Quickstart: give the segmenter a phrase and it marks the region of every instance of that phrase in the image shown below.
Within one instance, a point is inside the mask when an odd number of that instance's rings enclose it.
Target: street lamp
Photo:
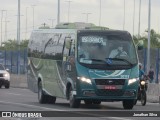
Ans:
[[[134,28],[135,16],[135,0],[134,0],[134,4],[133,13],[133,36],[134,34]]]
[[[81,13],[86,15],[86,23],[88,23],[88,18],[89,14],[93,14],[91,13]]]
[[[51,26],[53,29],[53,23],[55,19],[47,19],[51,21]]]
[[[139,18],[138,31],[138,38],[140,38],[140,28],[141,16],[141,0],[139,0]]]
[[[6,9],[5,22],[4,20],[5,26],[5,30],[4,41],[7,41],[7,23],[11,21],[8,21],[7,19],[8,15],[7,17],[7,11]]]
[[[58,4],[57,17],[57,24],[61,23],[60,22],[60,0],[58,0]]]
[[[26,7],[26,26],[25,37],[26,40],[27,36],[27,28],[28,30],[27,26],[28,22],[27,24],[28,20],[27,22],[28,17],[27,19],[28,16],[27,11],[28,7]]]
[[[8,22],[11,22],[6,20],[5,21],[5,39],[3,40],[7,41],[7,28]]]
[[[5,25],[5,29],[4,40],[5,42],[7,39],[6,37],[7,33],[7,22],[10,22],[8,21],[7,20],[7,11],[6,9],[5,22],[4,20]]]
[[[3,12],[7,11],[5,10],[1,10],[1,47],[2,45],[2,36],[3,26],[2,21],[3,23]]]
[[[33,10],[33,30],[34,28],[34,7],[37,5],[31,5],[31,6]]]
[[[125,0],[124,1],[124,12],[123,25],[123,31],[125,28]]]
[[[20,0],[18,0],[18,10],[17,23],[17,36],[18,50],[18,62],[17,66],[18,76],[20,73]]]
[[[150,30],[151,16],[151,0],[149,0],[148,11],[148,43],[147,56],[147,74],[149,72],[150,66]]]
[[[65,1],[68,2],[68,21],[69,23],[70,11],[70,3],[73,1],[68,0],[70,1]]]
[[[99,20],[99,27],[101,24],[101,0],[100,1],[100,7]]]

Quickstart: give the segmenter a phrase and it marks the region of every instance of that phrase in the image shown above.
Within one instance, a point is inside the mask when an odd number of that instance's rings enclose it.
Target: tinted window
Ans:
[[[108,58],[113,59],[114,59],[114,60],[111,60],[110,63],[112,65],[126,65],[135,64],[137,63],[137,59],[136,50],[132,40],[130,36],[129,35],[121,34],[111,35],[113,34],[98,33],[98,32],[96,33],[87,33],[79,35],[78,40],[78,60],[80,63],[93,65],[102,64],[107,64],[107,62]],[[116,60],[114,58],[118,59]]]

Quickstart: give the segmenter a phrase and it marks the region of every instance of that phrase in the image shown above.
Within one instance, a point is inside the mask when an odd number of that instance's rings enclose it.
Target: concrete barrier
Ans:
[[[147,97],[147,101],[150,102],[156,102],[160,103],[160,84],[150,83],[148,84]]]
[[[27,81],[27,75],[21,75],[11,74],[10,85],[12,87],[24,88],[28,88]]]

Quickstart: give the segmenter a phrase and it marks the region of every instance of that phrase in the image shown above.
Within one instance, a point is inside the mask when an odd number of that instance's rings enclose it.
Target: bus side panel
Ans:
[[[27,75],[27,79],[28,87],[31,91],[36,92],[38,92],[37,83],[37,81],[35,77],[33,72],[34,72],[31,68],[30,64],[29,66],[28,64]],[[29,60],[31,58],[28,58],[28,62]]]
[[[49,32],[44,32],[46,31],[32,33],[28,48],[29,52],[30,62],[31,67],[28,70],[30,69],[30,72],[32,69],[32,74],[29,74],[28,83],[30,89],[34,89],[35,88],[37,89],[36,85],[38,80],[38,76],[39,74],[41,75],[43,79],[42,84],[43,82],[43,88],[47,94],[54,96],[59,97],[65,98],[66,90],[67,78],[66,73],[65,64],[62,62],[64,57],[69,57],[69,55],[64,53],[64,41],[67,40],[65,39],[70,37],[73,39],[75,39],[75,31],[68,31],[64,30],[57,31],[59,30],[53,31],[52,30]],[[74,34],[74,38],[72,38],[72,34],[73,36]]]
[[[63,80],[59,70],[61,70],[62,69],[58,69],[58,67],[57,63],[61,64],[60,66],[62,66],[62,62],[63,57],[62,56],[62,52],[64,41],[67,36],[64,35],[66,34],[60,33],[49,33],[51,34],[46,34],[45,42],[43,42],[44,46],[44,54],[43,58],[44,60],[44,64],[45,68],[43,72],[45,77],[45,87],[46,91],[47,91],[52,95],[58,97],[64,97],[65,95],[64,88],[65,90],[65,85],[63,81],[61,80]]]

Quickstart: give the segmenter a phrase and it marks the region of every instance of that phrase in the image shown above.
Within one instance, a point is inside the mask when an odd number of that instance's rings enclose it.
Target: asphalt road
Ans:
[[[48,113],[53,116],[59,116],[53,118],[49,117],[43,118],[45,117],[39,118],[0,118],[0,120],[49,120],[53,119],[64,120],[81,120],[85,119],[90,120],[133,120],[144,120],[144,118],[144,117],[131,117],[134,113],[139,114],[144,113],[152,113],[156,114],[158,110],[159,111],[160,111],[160,105],[157,103],[149,103],[148,102],[146,106],[141,106],[140,102],[139,101],[135,107],[131,110],[124,110],[121,102],[104,102],[100,105],[90,105],[86,106],[82,100],[80,108],[75,108],[77,109],[70,108],[67,100],[62,99],[58,98],[56,101],[56,104],[39,104],[37,98],[37,94],[32,92],[31,91],[27,89],[15,88],[6,89],[2,88],[1,90],[0,88],[0,111],[16,111],[21,112],[28,111],[26,112],[33,111],[39,111],[40,113],[44,111],[52,111],[52,113]],[[146,119],[151,120],[149,119],[157,120],[160,118],[156,117],[145,117],[145,120]],[[117,116],[119,117],[114,116],[115,113],[120,115]],[[110,114],[114,114],[111,117]],[[132,114],[128,116],[126,114]],[[67,112],[62,112],[62,111],[66,111]]]

